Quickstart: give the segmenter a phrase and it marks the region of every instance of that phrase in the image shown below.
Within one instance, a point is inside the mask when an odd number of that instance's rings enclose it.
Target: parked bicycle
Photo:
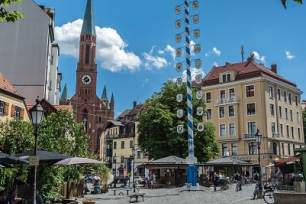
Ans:
[[[269,185],[265,185],[264,187],[263,198],[265,202],[265,203],[270,204],[274,204],[275,201],[274,196],[274,191],[276,190],[276,186]]]

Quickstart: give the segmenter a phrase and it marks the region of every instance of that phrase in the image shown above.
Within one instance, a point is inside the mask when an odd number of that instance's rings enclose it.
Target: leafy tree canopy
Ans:
[[[287,8],[287,4],[288,0],[281,0],[282,5],[286,8]],[[303,2],[303,0],[292,0],[295,2],[299,4],[302,4]]]
[[[22,18],[23,16],[21,12],[15,11],[8,11],[6,7],[11,4],[18,3],[22,0],[0,0],[0,22],[15,22],[17,20]]]
[[[176,115],[178,109],[180,108],[185,110],[187,106],[187,103],[185,99],[180,105],[176,100],[176,95],[181,93],[186,96],[186,91],[185,86],[178,87],[174,82],[169,81],[165,83],[160,92],[156,93],[149,99],[145,102],[144,107],[139,117],[139,133],[140,131],[139,142],[140,146],[147,152],[150,158],[158,159],[166,156],[175,155],[183,158],[187,158],[187,133],[186,131],[182,134],[177,134],[177,125],[181,124],[185,126],[185,131],[187,128],[186,121],[187,119],[186,110],[183,119],[179,120]],[[217,154],[218,152],[217,144],[215,140],[214,129],[213,125],[209,123],[205,124],[205,132],[197,132],[196,127],[198,122],[203,120],[201,117],[194,115],[194,121],[195,155],[198,159],[198,161],[203,162],[208,160]],[[193,103],[194,107],[206,107],[202,100],[196,100],[195,95]]]

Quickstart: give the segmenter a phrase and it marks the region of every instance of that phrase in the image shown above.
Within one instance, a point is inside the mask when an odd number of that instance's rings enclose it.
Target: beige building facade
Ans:
[[[147,157],[141,149],[138,142],[139,136],[138,126],[139,124],[138,119],[138,115],[142,108],[142,105],[138,105],[134,103],[134,105],[132,109],[124,111],[119,117],[117,121],[108,121],[104,130],[102,133],[100,141],[100,158],[104,160],[111,167],[113,171],[118,176],[127,176],[131,172],[132,166],[132,160],[134,163],[134,169],[137,175],[144,175],[144,169],[138,168],[136,167],[148,161]]]
[[[202,88],[207,108],[206,121],[214,123],[216,131],[216,137],[220,151],[220,156],[234,156],[242,160],[257,163],[258,156],[257,151],[257,144],[255,135],[258,128],[262,136],[261,145],[261,158],[264,166],[277,159],[294,155],[294,149],[304,145],[304,134],[302,116],[301,95],[302,93],[295,84],[285,79],[277,74],[277,66],[273,64],[270,70],[250,59],[247,62],[235,64],[227,64],[221,67],[214,67],[207,75],[204,80]]]
[[[19,94],[14,86],[0,73],[0,122],[5,122],[11,120],[21,120],[30,121],[29,117],[25,103],[25,98]]]

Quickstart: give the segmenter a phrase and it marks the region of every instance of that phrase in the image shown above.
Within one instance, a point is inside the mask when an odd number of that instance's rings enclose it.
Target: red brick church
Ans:
[[[99,149],[99,140],[103,127],[107,120],[114,120],[114,99],[113,94],[110,100],[108,99],[105,86],[101,98],[98,97],[96,92],[97,82],[96,46],[96,35],[94,19],[93,6],[92,0],[87,0],[87,3],[80,38],[79,61],[77,66],[76,75],[76,92],[70,101],[72,105],[77,122],[83,123],[86,130],[90,138],[90,150],[94,152],[98,153]],[[67,90],[64,90],[61,100],[63,104],[67,100]]]

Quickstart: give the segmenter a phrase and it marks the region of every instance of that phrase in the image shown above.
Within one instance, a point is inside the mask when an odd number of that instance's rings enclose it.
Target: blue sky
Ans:
[[[143,102],[155,92],[159,90],[163,83],[178,76],[174,67],[174,61],[171,55],[171,48],[177,47],[174,39],[177,32],[175,25],[176,16],[174,9],[179,0],[94,0],[96,24],[100,34],[100,54],[97,58],[98,70],[98,87],[97,94],[101,96],[103,85],[107,85],[109,97],[112,91],[114,93],[116,105],[116,116],[127,108],[131,108],[133,101]],[[231,0],[200,0],[201,6],[199,11],[201,18],[200,24],[202,52],[200,56],[203,61],[203,71],[207,73],[214,64],[222,65],[226,62],[234,63],[240,61],[240,46],[244,44],[246,55],[254,51],[257,53],[257,59],[269,67],[272,63],[278,63],[279,74],[296,83],[302,91],[306,91],[306,28],[305,24],[306,14],[306,5],[298,6],[290,2],[287,10],[283,9],[279,0]],[[69,95],[73,96],[75,85],[75,72],[78,59],[75,49],[78,43],[77,38],[81,21],[75,21],[83,18],[86,0],[34,0],[48,7],[56,8],[56,23],[60,44],[63,44],[59,67],[63,75],[63,83],[68,83]],[[115,52],[110,52],[113,48]],[[305,93],[302,98],[306,98]]]

